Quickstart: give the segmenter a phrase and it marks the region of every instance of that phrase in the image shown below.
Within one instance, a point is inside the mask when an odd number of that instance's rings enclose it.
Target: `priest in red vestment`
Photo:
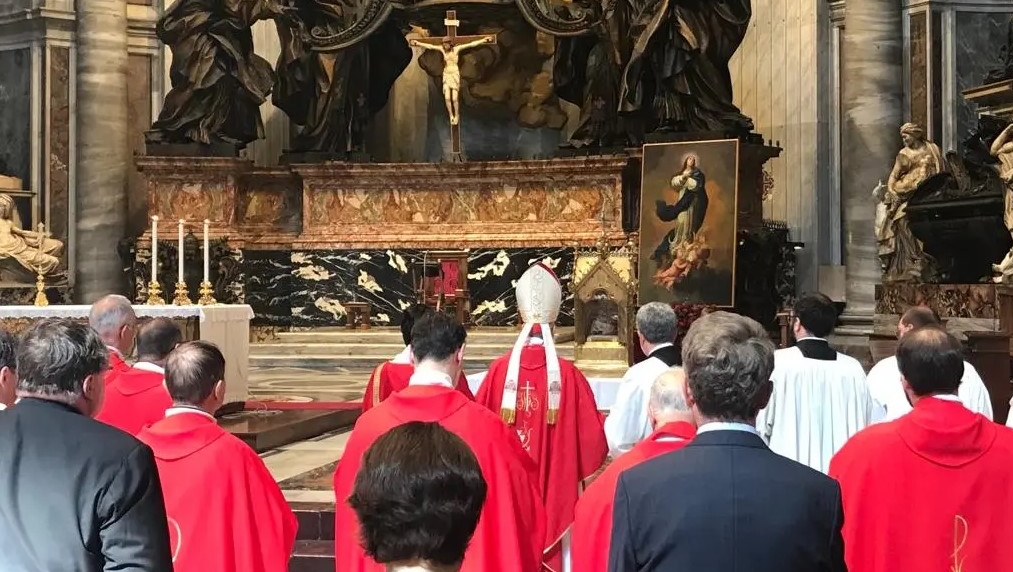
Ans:
[[[540,569],[545,532],[544,514],[539,496],[534,465],[523,450],[515,433],[498,417],[454,389],[453,381],[460,371],[466,336],[464,328],[447,314],[434,312],[420,319],[413,328],[412,351],[417,365],[408,387],[396,393],[360,417],[347,443],[334,475],[336,505],[335,542],[336,568],[338,572],[385,571],[384,567],[368,557],[360,543],[359,524],[348,501],[365,452],[379,437],[394,427],[413,421],[436,422],[462,439],[474,453],[488,486],[488,494],[473,538],[467,550],[461,570],[468,572],[532,572]]]
[[[367,385],[363,398],[362,408],[364,412],[377,405],[395,392],[403,389],[408,386],[409,380],[414,370],[411,354],[411,333],[415,322],[422,317],[436,311],[423,304],[416,304],[404,312],[401,324],[401,330],[405,346],[404,350],[397,355],[391,360],[377,366],[374,370]],[[455,388],[470,399],[474,399],[463,370],[457,376]]]
[[[541,262],[527,270],[517,282],[516,291],[519,314],[525,324],[512,351],[493,362],[476,396],[476,401],[497,413],[516,431],[524,448],[535,462],[539,472],[538,480],[546,511],[545,565],[554,572],[562,571],[569,552],[566,534],[574,519],[574,509],[583,483],[600,469],[606,458],[608,450],[602,419],[587,379],[571,362],[557,357],[550,326],[558,317],[562,296],[560,283],[553,271]]]
[[[845,518],[843,531],[846,561],[850,572],[968,572],[1010,570],[1013,565],[1013,522],[1013,432],[964,407],[958,395],[964,364],[959,342],[938,327],[924,327],[904,335],[896,352],[903,387],[914,410],[891,422],[872,426],[853,436],[831,461],[829,474],[841,484]]]
[[[225,397],[225,359],[219,349],[209,342],[196,341],[183,344],[170,354],[166,367],[166,385],[174,403],[163,420],[143,430],[137,437],[152,449],[157,463],[166,509],[175,572],[287,572],[297,532],[297,522],[278,486],[262,461],[250,447],[217,425],[212,413],[223,404]]]
[[[182,333],[172,321],[166,318],[157,318],[145,324],[137,334],[138,362],[117,377],[113,383],[107,385],[102,407],[96,419],[118,428],[132,435],[137,435],[143,428],[164,418],[165,412],[173,403],[164,385],[164,367],[169,354],[182,340]]]
[[[97,332],[109,351],[109,370],[105,376],[106,388],[130,368],[125,359],[132,351],[134,344],[138,321],[130,301],[122,295],[108,295],[96,301],[91,307],[89,314],[89,326]]]
[[[682,448],[695,436],[696,428],[692,412],[684,397],[686,381],[682,368],[671,368],[660,375],[654,382],[651,388],[648,403],[648,418],[654,430],[652,434],[634,446],[626,453],[617,458],[596,478],[577,502],[572,533],[572,569],[578,572],[607,572],[612,526],[613,501],[620,474],[627,469],[650,459]]]

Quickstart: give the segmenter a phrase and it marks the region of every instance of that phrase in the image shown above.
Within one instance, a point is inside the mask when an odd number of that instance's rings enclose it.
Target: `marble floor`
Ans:
[[[351,429],[329,434],[263,453],[261,457],[280,486],[288,502],[319,502],[330,503],[334,501],[331,480],[336,464],[341,457]]]

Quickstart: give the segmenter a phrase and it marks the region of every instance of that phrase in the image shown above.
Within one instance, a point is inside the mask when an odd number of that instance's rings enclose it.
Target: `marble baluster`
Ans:
[[[874,201],[871,194],[879,179],[886,180],[900,145],[898,130],[903,121],[903,82],[901,0],[848,0],[846,8],[841,79],[844,109],[842,131],[842,197],[844,220],[844,261],[846,265],[846,316],[866,319],[870,322],[875,307],[874,288],[881,278],[874,228]]]
[[[90,302],[105,294],[122,291],[124,284],[122,265],[116,245],[125,236],[127,199],[126,190],[129,150],[127,127],[127,71],[128,59],[127,0],[90,0],[77,3],[77,114],[76,146],[77,168],[76,201],[76,273],[75,292],[79,302]]]

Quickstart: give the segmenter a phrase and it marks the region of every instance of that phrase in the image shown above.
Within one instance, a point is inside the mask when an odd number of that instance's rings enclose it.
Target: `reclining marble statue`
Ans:
[[[1013,124],[1010,124],[1000,133],[991,146],[990,153],[999,160],[999,165],[996,166],[998,173],[1004,184],[1004,208],[1003,219],[1006,227],[1013,235]],[[1006,279],[1013,278],[1013,249],[1011,249],[1000,263],[992,265],[994,283],[1001,283]]]
[[[37,274],[48,276],[56,275],[63,249],[63,243],[37,232],[22,229],[14,219],[15,203],[9,194],[0,193],[0,276],[6,277],[12,275],[25,282],[33,282]]]

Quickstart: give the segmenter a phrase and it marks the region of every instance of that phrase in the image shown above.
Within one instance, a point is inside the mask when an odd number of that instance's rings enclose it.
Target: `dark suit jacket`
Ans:
[[[659,571],[726,572],[845,572],[842,534],[843,512],[839,485],[831,478],[770,451],[759,436],[742,431],[722,430],[699,434],[688,446],[628,469],[621,475],[615,497],[609,564],[609,572]]]
[[[64,404],[36,399],[24,399],[11,409],[0,412],[0,570],[7,572],[98,572],[104,569],[171,572],[172,568],[165,508],[152,451],[128,434],[87,417]]]

